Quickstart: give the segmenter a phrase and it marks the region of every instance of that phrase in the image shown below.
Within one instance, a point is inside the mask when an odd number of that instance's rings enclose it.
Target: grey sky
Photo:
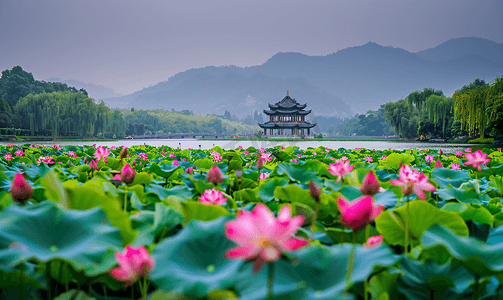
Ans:
[[[247,66],[260,65],[277,52],[299,52],[310,55],[326,55],[344,48],[361,45],[372,41],[384,46],[390,45],[414,52],[434,47],[452,38],[465,37],[480,37],[503,43],[503,13],[501,0],[341,0],[334,1],[308,0],[178,0],[0,0],[0,71],[20,65],[40,80],[55,77],[104,85],[124,94],[132,92],[165,80],[177,73],[192,68],[227,65]]]

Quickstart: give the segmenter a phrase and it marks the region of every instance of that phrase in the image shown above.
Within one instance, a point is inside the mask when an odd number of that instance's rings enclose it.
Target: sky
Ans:
[[[413,52],[435,47],[450,39],[462,37],[481,37],[503,44],[503,0],[257,0],[34,0],[0,0],[0,71],[19,65],[39,80],[55,77],[65,80],[70,79],[111,87],[118,93],[127,94],[169,79],[173,75],[192,68],[231,65],[243,67],[262,64],[277,52],[298,52],[309,55],[326,55],[348,47],[359,46],[371,41],[383,46],[393,46]]]

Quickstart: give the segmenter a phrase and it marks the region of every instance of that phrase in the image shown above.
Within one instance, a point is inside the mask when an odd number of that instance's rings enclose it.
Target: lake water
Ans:
[[[267,148],[279,145],[284,147],[291,146],[297,146],[304,150],[310,147],[317,148],[315,147],[324,146],[333,149],[344,148],[348,149],[361,148],[380,150],[391,149],[395,150],[418,149],[434,149],[436,150],[441,149],[445,152],[452,152],[464,149],[468,147],[474,150],[487,147],[491,147],[491,145],[481,145],[477,146],[468,144],[451,144],[414,142],[382,141],[311,141],[307,140],[301,141],[250,141],[228,140],[216,140],[212,141],[192,139],[128,139],[108,142],[84,142],[80,141],[74,142],[31,142],[35,144],[46,145],[52,145],[57,144],[61,146],[70,145],[90,145],[105,146],[109,147],[114,146],[124,146],[128,147],[141,145],[162,146],[168,146],[174,148],[180,147],[184,149],[189,148],[196,149],[200,148],[204,150],[213,148],[215,146],[219,146],[223,149],[234,149],[240,146],[246,148],[251,146],[257,148]],[[13,143],[17,145],[22,145],[28,142]],[[7,141],[0,144],[6,145]]]

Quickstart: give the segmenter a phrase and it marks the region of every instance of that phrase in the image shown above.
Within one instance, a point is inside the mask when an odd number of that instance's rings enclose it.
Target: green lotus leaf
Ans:
[[[337,193],[341,195],[346,199],[351,201],[355,199],[363,196],[363,195],[360,191],[359,187],[352,185],[347,185],[339,189]]]
[[[97,266],[101,264],[109,249],[116,251],[120,250],[122,240],[118,229],[109,224],[110,220],[101,208],[97,207],[84,211],[70,210],[60,208],[50,201],[46,201],[26,208],[15,205],[11,205],[0,212],[1,221],[0,226],[0,269],[7,272],[12,272],[14,267],[23,262],[33,258],[42,262],[47,262],[54,259],[63,260],[71,264],[74,270],[81,271],[90,276],[98,275]]]
[[[28,262],[22,262],[20,265],[16,266],[12,272],[7,272],[0,269],[0,288],[3,289],[18,287],[22,284],[25,286],[29,286],[37,288],[42,289],[46,288],[45,274],[41,274],[36,272],[36,264]]]
[[[286,174],[293,181],[297,181],[301,183],[306,183],[310,181],[310,180],[314,180],[318,181],[317,172],[310,169],[305,168],[304,166],[300,166],[294,165],[287,163],[279,163],[277,167],[274,170],[271,175],[279,175]]]
[[[174,209],[162,203],[156,203],[155,205],[154,220],[153,227],[155,235],[161,234],[161,231],[168,231],[172,229],[178,225],[183,223],[185,217],[174,210]]]
[[[29,167],[24,170],[27,176],[32,179],[42,178],[51,168],[47,166],[47,165],[43,163],[38,166],[37,165],[32,163],[30,167]]]
[[[152,183],[152,175],[150,175],[144,172],[137,172],[135,175],[134,181],[130,184],[133,185],[138,185],[136,184],[145,185],[150,185],[148,184]]]
[[[465,170],[456,170],[445,168],[436,168],[431,171],[432,178],[440,187],[445,188],[449,183],[452,187],[459,188],[461,184],[471,179],[468,175],[469,172]]]
[[[434,224],[439,224],[447,226],[460,236],[468,236],[469,232],[467,226],[462,218],[457,213],[441,210],[430,204],[421,200],[409,201],[409,240],[409,245],[412,245],[411,241],[418,243],[423,233]],[[406,205],[396,209],[383,211],[375,220],[377,230],[388,244],[395,245],[404,245],[405,231]]]
[[[432,226],[423,233],[421,240],[422,247],[426,249],[430,248],[434,248],[433,250],[444,248],[456,259],[460,261],[463,266],[472,274],[481,277],[494,275],[503,271],[503,253],[501,250],[502,244],[488,244],[476,239],[457,235],[457,234],[447,227],[439,224]]]
[[[213,162],[210,158],[202,158],[204,159],[199,159],[194,162],[194,165],[204,171],[209,171],[212,167],[214,163]]]
[[[274,192],[277,186],[283,187],[288,185],[288,181],[285,179],[274,177],[276,178],[272,178],[265,183],[260,185],[259,188],[257,195],[263,201],[270,201],[275,198],[274,197]]]
[[[274,193],[274,198],[281,200],[285,200],[290,201],[293,203],[297,202],[305,204],[309,206],[314,209],[315,207],[315,200],[310,195],[309,190],[302,189],[302,188],[292,184],[283,187],[281,186],[276,187]]]
[[[57,203],[61,203],[62,207],[66,208],[70,208],[66,195],[64,187],[56,173],[56,169],[52,168],[49,172],[47,172],[41,180],[40,183],[45,189],[45,194],[47,198],[52,201]]]
[[[485,224],[492,226],[494,219],[493,215],[483,206],[475,205],[467,205],[460,203],[448,203],[440,209],[447,211],[456,212],[462,217],[464,221],[473,221]]]
[[[216,289],[224,290],[233,287],[236,282],[238,269],[244,263],[240,260],[229,260],[224,257],[225,251],[236,245],[224,236],[224,223],[234,218],[227,216],[208,222],[194,220],[186,224],[186,226],[173,237],[165,239],[155,246],[152,252],[152,256],[156,262],[156,266],[149,276],[160,289],[167,291],[172,291],[178,294],[182,294],[190,298],[200,298],[205,297],[212,291]]]
[[[478,185],[472,186],[468,186],[466,182],[458,188],[453,187],[449,184],[444,188],[438,189],[433,193],[438,194],[438,196],[443,199],[446,200],[456,199],[459,202],[466,204],[470,204],[474,203],[479,204],[483,202],[479,198],[479,190],[475,188]]]
[[[489,178],[490,182],[488,183],[490,188],[491,187],[494,190],[498,191],[500,197],[503,197],[503,177],[499,175],[491,175]]]
[[[395,207],[398,200],[398,198],[394,192],[391,189],[387,189],[382,192],[380,192],[374,195],[374,205],[383,205],[387,208],[391,208]]]
[[[294,261],[293,263],[285,259],[280,260],[274,264],[274,283],[273,290],[275,299],[345,299],[345,297],[353,298],[352,295],[344,295],[343,292],[352,285],[368,278],[374,269],[393,265],[400,260],[401,256],[393,254],[390,248],[384,245],[371,248],[366,248],[359,245],[346,244],[331,246],[323,246],[314,244],[289,254]],[[251,275],[252,262],[247,262],[240,271],[235,289],[243,299],[264,299],[266,295],[267,265],[256,275]],[[346,271],[351,261],[351,255],[353,261],[351,275],[346,279]]]
[[[379,299],[383,298],[390,299],[398,299],[397,290],[397,280],[399,275],[401,274],[396,271],[391,273],[388,269],[375,275],[370,279],[369,284],[369,291],[372,297],[371,299]]]
[[[191,220],[209,221],[217,219],[225,215],[231,215],[223,206],[217,205],[207,205],[203,204],[198,201],[188,201],[186,202],[181,202],[181,206],[183,207],[184,217],[185,219],[184,224],[186,224]]]
[[[326,234],[336,243],[353,243],[353,234],[351,229],[344,229],[331,227],[326,229]],[[362,244],[366,242],[366,235],[365,230],[355,231],[354,237],[355,235],[355,243]],[[381,235],[373,226],[370,226],[369,233],[369,237]]]
[[[112,170],[120,171],[121,169],[120,160],[116,158],[112,157],[107,157],[107,166]]]
[[[169,164],[165,164],[159,165],[155,163],[152,163],[149,168],[149,172],[153,174],[155,174],[163,178],[168,178],[178,169],[181,167],[173,165]]]
[[[390,168],[398,170],[399,169],[399,165],[409,165],[415,160],[414,156],[413,156],[409,154],[395,153],[390,153],[383,161],[382,159],[382,164],[385,168],[389,169]]]
[[[161,201],[168,197],[172,195],[174,195],[187,199],[191,199],[192,197],[192,192],[191,192],[186,185],[175,186],[169,189],[167,189],[163,187],[158,185],[153,184],[145,187],[145,195],[150,195],[158,199]]]
[[[271,154],[279,161],[289,162],[294,157],[283,151],[276,151]]]
[[[112,225],[120,229],[120,234],[123,240],[123,244],[124,246],[130,243],[135,239],[137,232],[133,230],[129,218],[129,214],[123,212],[120,202],[114,198],[108,197],[101,193],[87,186],[78,186],[66,189],[66,193],[68,196],[68,201],[71,209],[86,210],[96,207],[100,207],[106,213],[110,220]]]

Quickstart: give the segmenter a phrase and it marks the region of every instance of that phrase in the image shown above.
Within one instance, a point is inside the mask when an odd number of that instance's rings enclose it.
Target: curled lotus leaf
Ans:
[[[0,269],[11,273],[14,267],[24,261],[34,259],[41,262],[47,262],[54,259],[63,260],[71,264],[76,271],[82,271],[86,274],[93,276],[106,255],[109,250],[120,251],[122,240],[118,228],[114,227],[102,209],[98,207],[83,211],[64,209],[49,201],[45,201],[24,209],[18,205],[11,205],[0,212],[0,263]]]

